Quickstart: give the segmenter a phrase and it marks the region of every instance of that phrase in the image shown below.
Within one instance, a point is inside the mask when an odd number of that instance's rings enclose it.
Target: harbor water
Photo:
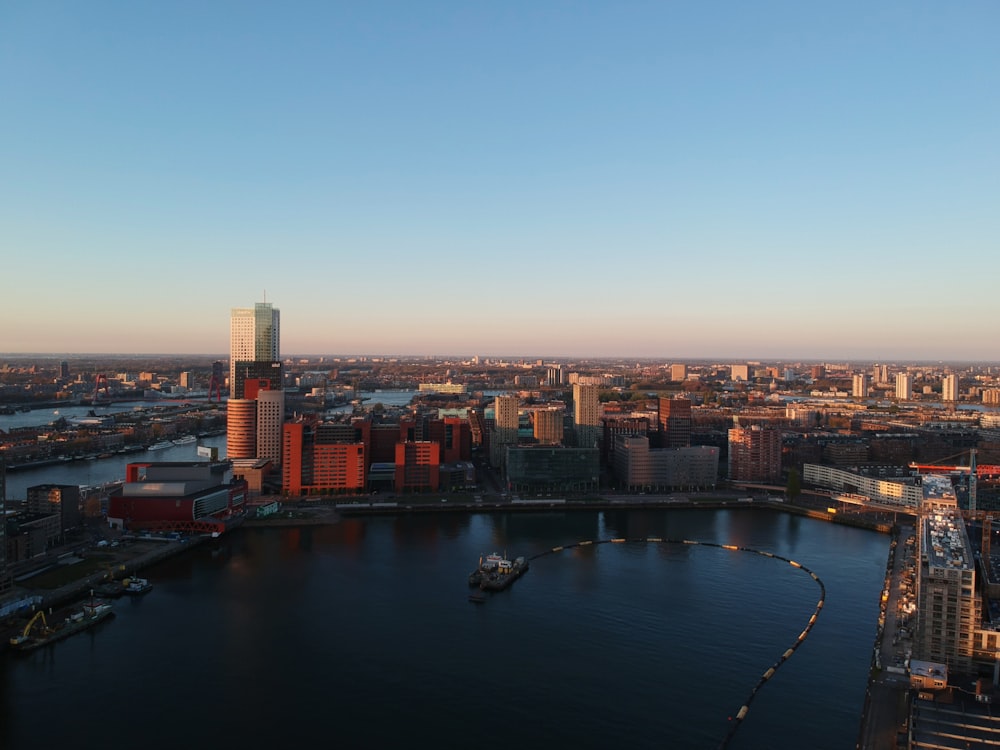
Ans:
[[[760,509],[743,508],[720,511],[440,514],[343,520],[331,526],[239,530],[145,571],[155,588],[143,597],[117,601],[118,617],[92,630],[30,654],[0,657],[0,747],[78,746],[88,738],[109,747],[282,747],[303,744],[345,747],[716,748],[759,678],[799,636],[815,607],[820,590],[810,576],[780,560],[720,548],[649,542],[595,545],[537,557],[521,580],[481,604],[469,603],[468,575],[484,552],[532,556],[558,545],[589,539],[664,537],[753,547],[796,560],[814,571],[826,585],[826,604],[805,643],[758,692],[731,748],[852,748],[857,738],[889,544],[885,535]]]

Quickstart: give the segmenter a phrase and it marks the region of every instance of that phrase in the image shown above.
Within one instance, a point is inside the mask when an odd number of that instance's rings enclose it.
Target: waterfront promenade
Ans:
[[[881,604],[879,627],[873,652],[873,661],[858,744],[860,750],[882,750],[886,748],[895,748],[908,720],[908,695],[909,684],[904,665],[910,653],[911,643],[907,626],[911,624],[903,613],[904,594],[907,590],[907,572],[914,559],[913,542],[916,527],[910,524],[901,524],[891,544],[887,566],[884,598]]]

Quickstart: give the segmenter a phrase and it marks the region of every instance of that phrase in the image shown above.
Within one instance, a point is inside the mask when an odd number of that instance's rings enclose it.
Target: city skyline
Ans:
[[[0,353],[225,353],[229,308],[266,300],[282,310],[282,351],[367,356],[415,356],[450,353],[497,357],[996,362],[992,282],[1000,276],[998,167],[1000,51],[992,38],[1000,7],[983,1],[941,6],[896,2],[812,7],[782,2],[704,7],[633,3],[588,7],[514,2],[498,6],[388,3],[373,7],[304,2],[289,10],[261,3],[149,6],[12,3],[0,13],[0,94],[12,115],[0,121],[0,233],[6,284],[0,299]]]

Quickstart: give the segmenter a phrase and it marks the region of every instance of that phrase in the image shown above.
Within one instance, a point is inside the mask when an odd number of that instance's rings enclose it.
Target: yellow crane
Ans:
[[[34,626],[40,619],[42,624],[43,632],[48,633],[49,629],[43,610],[39,610],[28,622],[24,628],[21,634],[11,637],[9,642],[13,646],[17,646],[27,641]]]

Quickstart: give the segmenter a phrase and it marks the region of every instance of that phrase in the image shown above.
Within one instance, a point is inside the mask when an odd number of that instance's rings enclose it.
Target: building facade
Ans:
[[[625,489],[632,491],[713,489],[717,482],[720,450],[715,446],[650,449],[648,438],[643,436],[624,436],[615,439],[612,460],[616,478]]]
[[[257,437],[257,399],[229,399],[227,403],[227,457],[231,459],[256,459],[257,451],[256,441]]]
[[[961,672],[971,672],[976,644],[975,632],[980,626],[982,618],[980,593],[977,589],[975,560],[950,479],[945,476],[925,476],[922,483],[924,494],[920,510],[917,556],[920,566],[917,578],[916,592],[918,605],[915,650],[920,659],[944,664]]]
[[[949,373],[942,378],[942,400],[948,402],[955,402],[959,400],[959,383],[958,376],[953,373]]]
[[[80,487],[76,485],[45,484],[27,487],[27,502],[26,507],[29,514],[40,515],[56,514],[59,518],[60,533],[80,527],[82,520]]]
[[[904,401],[912,400],[913,396],[913,381],[912,376],[908,373],[897,373],[895,381],[895,395],[896,399]]]
[[[729,456],[728,461],[729,477],[731,481],[775,482],[781,479],[781,432],[777,429],[754,425],[749,427],[738,427],[730,429],[728,433],[728,442]]]
[[[325,430],[320,426],[300,421],[283,424],[282,491],[288,495],[297,495],[363,492],[366,488],[366,475],[367,469],[365,443],[356,441],[353,429],[339,434],[335,431]]]
[[[574,425],[576,432],[577,446],[583,448],[593,448],[597,446],[601,430],[601,413],[599,397],[599,385],[578,383],[573,384],[574,420]]]
[[[692,402],[686,398],[661,398],[659,400],[659,424],[663,447],[676,448],[689,446],[692,427]]]
[[[531,447],[508,447],[506,460],[508,489],[513,492],[537,492],[590,491],[598,488],[600,479],[599,456],[596,448],[580,448],[537,446]]]
[[[440,486],[440,449],[438,443],[431,441],[413,441],[396,444],[394,488],[396,492],[406,492],[437,491]]]
[[[281,465],[282,459],[282,427],[284,420],[284,390],[263,390],[258,393],[256,401],[256,458],[270,460],[276,467]]]
[[[490,440],[490,454],[491,464],[495,467],[502,467],[506,456],[505,451],[507,446],[516,445],[518,438],[519,416],[518,410],[519,400],[517,396],[503,393],[495,398],[493,428]]]
[[[855,373],[852,377],[852,398],[864,399],[869,397],[869,379],[867,373]]]
[[[233,369],[234,378],[230,383],[230,397],[240,399],[244,398],[253,399],[260,390],[279,390],[283,389],[284,369],[282,362],[275,360],[259,360],[257,361],[237,361]]]
[[[540,445],[558,445],[562,443],[563,439],[564,413],[563,408],[551,407],[534,409],[532,413],[533,425],[533,436]]]
[[[749,380],[749,366],[745,364],[734,365],[736,364],[730,366],[731,374],[731,380],[736,381],[741,381],[745,382]]]
[[[242,513],[245,508],[248,492],[246,483],[233,478],[229,462],[192,462],[138,463],[127,465],[125,484],[109,496],[108,522],[114,527],[126,529],[173,530],[201,533],[221,533],[227,529],[227,519]]]
[[[237,362],[274,361],[280,360],[280,312],[269,303],[255,303],[254,308],[232,308],[231,313],[230,361],[230,388],[233,388],[236,380],[235,366]]]

